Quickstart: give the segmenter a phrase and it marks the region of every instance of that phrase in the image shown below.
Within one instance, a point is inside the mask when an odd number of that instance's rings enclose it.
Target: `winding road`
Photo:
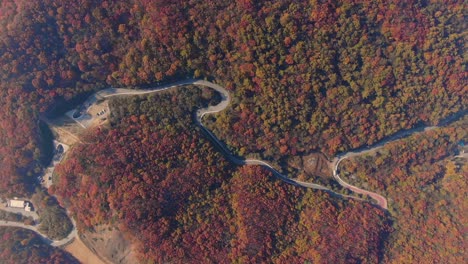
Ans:
[[[97,98],[106,98],[124,95],[141,95],[159,92],[178,87],[188,85],[196,85],[208,87],[220,93],[221,97],[221,101],[219,104],[205,108],[197,110],[195,115],[195,119],[197,123],[203,130],[210,139],[222,152],[230,161],[237,165],[257,165],[262,166],[271,171],[274,175],[287,183],[299,186],[325,191],[335,196],[345,197],[359,199],[356,197],[337,193],[326,187],[318,184],[292,179],[282,174],[269,163],[265,161],[256,159],[243,159],[233,155],[231,151],[203,124],[203,117],[208,114],[214,114],[223,111],[230,105],[231,99],[230,93],[223,87],[214,83],[202,80],[186,80],[148,90],[136,90],[116,88],[105,89],[97,93]],[[339,184],[340,184],[344,187],[361,194],[367,194],[373,198],[379,196],[377,202],[382,208],[387,209],[387,203],[386,199],[376,193],[370,192],[348,184],[341,180],[336,173],[335,169],[333,173]]]
[[[72,231],[68,234],[68,236],[60,240],[53,240],[49,239],[47,235],[43,233],[40,232],[37,225],[32,226],[17,222],[0,220],[0,226],[7,227],[15,227],[27,229],[35,232],[39,235],[40,235],[44,242],[52,246],[56,247],[60,247],[66,245],[72,241],[77,235],[76,223],[75,222],[73,218],[70,218],[71,222],[72,220],[73,227]]]
[[[293,185],[325,191],[335,196],[351,198],[361,200],[360,198],[337,193],[322,185],[292,179],[282,174],[269,163],[265,161],[256,159],[243,159],[233,155],[231,151],[203,124],[203,117],[208,114],[214,114],[224,110],[230,105],[231,97],[229,93],[224,87],[207,81],[189,79],[174,83],[153,88],[142,90],[119,88],[111,88],[100,91],[89,97],[83,105],[87,105],[86,111],[100,100],[107,99],[111,97],[127,95],[141,95],[155,93],[178,87],[190,85],[196,85],[208,87],[215,90],[221,94],[221,101],[219,104],[196,110],[195,117],[196,122],[210,139],[219,149],[227,159],[237,165],[256,165],[265,167],[269,170],[277,177],[285,182]],[[340,154],[330,163],[332,170],[334,179],[342,186],[356,193],[367,195],[375,200],[378,206],[387,211],[388,207],[386,198],[376,193],[362,189],[347,183],[340,178],[339,173],[339,164],[345,159],[371,152],[383,147],[386,144],[411,135],[417,132],[432,130],[438,126],[431,126],[433,127],[417,128],[398,132],[391,136],[373,145],[372,148],[366,147]],[[38,233],[49,244],[53,246],[62,246],[68,244],[78,235],[75,221],[71,218],[73,225],[73,230],[66,238],[56,241],[52,241],[44,234],[39,231],[36,226],[31,226],[20,223],[8,221],[0,221],[0,226],[17,227],[28,229]],[[93,119],[103,118],[103,116],[94,116],[87,113],[75,117],[73,111],[66,113],[66,114],[84,128],[88,127]],[[442,121],[440,127],[449,123],[449,122]],[[109,115],[110,109],[105,109],[108,110],[105,115]],[[463,111],[460,115],[465,115],[467,111]]]
[[[386,198],[376,193],[365,190],[349,184],[342,180],[339,175],[338,172],[338,167],[341,161],[350,157],[351,156],[344,156],[339,158],[335,158],[333,162],[333,176],[338,183],[342,186],[356,193],[367,195],[375,200],[380,207],[386,210],[388,209],[388,204]]]
[[[274,175],[287,183],[308,188],[322,190],[339,197],[345,197],[362,200],[356,197],[337,193],[324,186],[315,183],[305,182],[290,178],[282,174],[269,163],[265,161],[256,159],[243,159],[233,155],[231,151],[203,124],[203,117],[208,114],[214,114],[224,110],[228,107],[231,101],[231,97],[228,91],[223,87],[214,83],[202,80],[191,80],[191,79],[147,90],[114,89],[107,89],[99,92],[99,96],[105,98],[122,95],[138,95],[154,93],[186,85],[196,85],[208,87],[213,89],[220,93],[221,97],[221,102],[216,105],[201,109],[196,111],[195,120],[209,138],[230,161],[237,165],[257,165],[262,166],[271,171]],[[339,164],[345,159],[376,151],[388,143],[396,141],[409,136],[415,133],[428,131],[447,124],[455,119],[459,116],[466,114],[466,110],[445,119],[439,126],[421,127],[400,131],[374,144],[370,148],[369,146],[345,153],[340,154],[332,160],[330,164],[332,169],[334,179],[343,187],[348,189],[356,193],[367,195],[376,201],[376,204],[383,209],[388,210],[388,203],[386,198],[379,194],[348,184],[340,178],[339,171]]]
[[[124,95],[141,95],[159,92],[182,86],[191,85],[196,85],[208,87],[220,93],[221,97],[221,101],[219,104],[200,109],[196,111],[195,118],[196,122],[210,139],[223,153],[230,161],[237,165],[258,165],[263,166],[270,170],[273,174],[285,182],[299,186],[327,191],[340,196],[345,196],[332,191],[326,187],[318,184],[305,182],[292,179],[282,174],[266,161],[254,159],[242,159],[237,157],[229,150],[226,147],[202,122],[204,116],[208,114],[212,114],[220,112],[227,108],[230,105],[231,97],[228,91],[223,87],[214,83],[202,80],[186,80],[175,83],[148,90],[135,90],[115,88],[106,89],[98,92],[97,97],[106,98]]]

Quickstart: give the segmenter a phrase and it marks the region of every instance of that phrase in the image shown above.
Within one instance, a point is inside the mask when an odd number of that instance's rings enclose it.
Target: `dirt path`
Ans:
[[[71,254],[82,263],[85,264],[107,264],[104,262],[82,242],[78,235],[72,243],[71,243],[63,248],[63,249]]]

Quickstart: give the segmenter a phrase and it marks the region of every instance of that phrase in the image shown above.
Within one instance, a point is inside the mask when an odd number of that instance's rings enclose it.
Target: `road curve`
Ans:
[[[174,83],[143,90],[137,90],[117,88],[111,88],[103,90],[97,93],[95,97],[106,98],[124,95],[141,95],[155,93],[168,90],[169,89],[189,85],[196,85],[208,87],[220,93],[221,97],[221,101],[219,104],[205,108],[197,110],[195,116],[195,120],[209,138],[230,161],[237,165],[257,165],[262,166],[271,171],[274,175],[287,183],[299,186],[325,191],[335,196],[351,198],[361,200],[360,198],[352,196],[337,193],[326,187],[315,183],[305,182],[290,178],[282,174],[269,163],[265,161],[256,159],[242,159],[232,154],[232,153],[202,122],[204,116],[208,114],[214,114],[223,111],[230,105],[231,99],[230,93],[222,86],[203,80],[197,80],[189,79]],[[378,203],[382,208],[387,209],[386,203],[386,199],[375,193],[363,190],[348,184],[341,180],[334,171],[334,175],[339,184],[357,193],[366,194],[373,198],[378,196],[384,199],[385,201],[385,206],[382,206],[384,203],[378,201]]]
[[[305,182],[289,178],[282,174],[266,161],[254,159],[242,159],[233,155],[227,148],[202,122],[203,118],[206,114],[213,114],[224,110],[229,106],[231,99],[229,92],[223,87],[207,81],[188,79],[182,81],[143,90],[128,89],[122,88],[109,88],[98,92],[91,96],[95,99],[105,99],[116,96],[129,95],[141,95],[161,92],[173,88],[189,85],[198,85],[211,88],[219,92],[221,96],[221,102],[216,105],[197,110],[195,114],[195,119],[197,123],[211,140],[230,161],[237,165],[258,165],[266,168],[283,181],[290,184],[307,188],[322,190],[335,196],[352,198],[359,200],[364,200],[357,197],[337,193],[324,186],[315,183]],[[347,183],[340,178],[338,171],[339,163],[345,159],[374,151],[382,147],[386,144],[400,139],[421,131],[419,127],[405,131],[401,131],[388,138],[377,143],[373,147],[354,152],[350,151],[346,153],[337,155],[331,163],[334,179],[342,186],[356,193],[367,195],[374,199],[381,208],[387,210],[388,206],[386,198],[376,193],[364,190]],[[69,218],[72,222],[73,226],[72,232],[65,238],[54,241],[50,239],[44,234],[39,231],[36,226],[25,225],[22,223],[0,220],[0,226],[24,228],[38,233],[46,243],[57,247],[65,245],[72,241],[78,235],[74,218]],[[442,123],[449,123],[452,118],[451,116],[446,122],[442,122],[439,126],[425,127],[422,131],[427,131],[445,125]],[[74,118],[73,114],[69,116],[80,125],[86,128],[80,121],[80,117]],[[455,117],[461,115],[466,115],[466,110],[461,113],[457,113]],[[97,103],[94,100],[92,104]]]
[[[195,120],[209,138],[230,161],[237,165],[255,165],[262,166],[268,169],[277,177],[287,183],[297,186],[321,190],[329,193],[335,196],[352,198],[362,200],[356,197],[337,193],[324,186],[315,183],[305,182],[289,178],[282,174],[266,161],[255,159],[243,159],[236,156],[204,125],[202,121],[204,116],[208,114],[214,114],[225,110],[229,105],[231,101],[231,97],[229,93],[224,87],[207,81],[189,79],[148,89],[142,90],[119,88],[109,88],[98,92],[91,96],[92,105],[96,103],[96,99],[107,99],[111,97],[126,95],[142,95],[160,92],[174,88],[189,85],[196,85],[208,87],[218,92],[221,96],[221,100],[219,104],[197,110],[195,114]],[[0,226],[15,227],[24,228],[35,232],[41,236],[46,243],[57,247],[65,245],[72,241],[78,235],[75,220],[70,217],[73,225],[73,229],[68,236],[60,240],[55,241],[50,239],[44,234],[40,232],[36,226],[25,225],[22,223],[7,221],[0,221]],[[335,172],[340,162],[337,162],[333,173],[339,184],[355,192],[360,193],[367,194],[373,198],[380,195],[366,191],[350,185],[341,180]],[[83,116],[74,117],[72,113],[70,117],[80,125],[86,128],[80,121]],[[381,207],[387,210],[386,201],[384,197],[385,205]]]
[[[197,85],[209,87],[219,92],[221,96],[221,102],[216,105],[201,109],[196,112],[196,122],[210,138],[213,143],[218,146],[223,153],[229,160],[237,165],[258,165],[263,166],[273,172],[273,174],[287,183],[308,188],[323,190],[338,196],[356,198],[350,196],[338,194],[323,186],[317,184],[304,182],[291,179],[280,173],[270,164],[262,160],[250,159],[245,160],[234,156],[212,132],[206,128],[202,121],[203,116],[222,111],[229,106],[231,99],[229,92],[225,88],[213,83],[201,80],[187,80],[158,87],[148,90],[136,90],[116,88],[111,88],[100,91],[90,97],[105,99],[116,96],[129,95],[141,95],[161,92],[173,88],[189,85]],[[40,235],[44,242],[52,246],[58,247],[63,246],[71,242],[78,234],[75,220],[71,217],[73,228],[66,238],[59,240],[52,240],[45,234],[39,231],[37,226],[32,226],[17,222],[7,221],[0,220],[0,226],[24,228],[35,232]],[[83,126],[79,121],[81,117],[74,118],[71,116],[74,121]]]
[[[140,90],[118,89],[114,88],[106,89],[98,93],[101,97],[106,98],[124,95],[141,95],[154,93],[168,90],[169,89],[187,85],[196,85],[208,87],[220,93],[221,97],[221,100],[219,104],[197,110],[195,116],[196,123],[202,128],[205,133],[211,140],[223,153],[230,161],[237,165],[257,165],[265,167],[272,172],[275,176],[288,183],[298,186],[326,191],[334,194],[335,195],[349,197],[335,192],[324,186],[318,184],[305,182],[289,178],[282,174],[266,161],[254,159],[242,159],[237,157],[229,150],[226,147],[202,122],[203,117],[208,114],[212,114],[220,112],[224,110],[230,105],[231,99],[230,93],[223,87],[214,83],[202,80],[192,80],[190,79],[162,86],[148,90]]]
[[[19,222],[16,222],[0,220],[0,226],[3,227],[14,227],[27,229],[37,233],[39,235],[40,235],[44,242],[52,246],[57,247],[63,246],[67,244],[73,240],[77,235],[76,224],[73,219],[71,219],[74,228],[73,229],[68,236],[60,240],[53,240],[49,239],[47,235],[39,231],[37,225],[33,226],[24,224]]]
[[[410,136],[416,133],[420,133],[430,131],[440,127],[445,126],[450,123],[454,121],[467,114],[468,110],[462,110],[451,115],[447,117],[440,121],[438,125],[433,126],[419,127],[412,128],[407,130],[403,130],[399,131],[388,137],[379,141],[371,146],[364,146],[354,150],[343,153],[337,155],[332,162],[333,176],[337,181],[340,185],[353,191],[354,192],[363,194],[367,195],[376,200],[378,205],[384,209],[388,209],[388,204],[386,198],[376,193],[364,190],[357,187],[349,184],[344,181],[340,178],[338,169],[340,162],[345,159],[353,157],[360,156],[367,153],[371,153],[383,147],[387,144],[391,142],[397,141]]]
[[[229,106],[231,99],[229,92],[224,87],[207,81],[189,79],[147,90],[114,89],[114,88],[103,90],[102,95],[104,98],[113,96],[124,95],[137,95],[146,94],[163,91],[172,88],[191,84],[209,87],[217,91],[221,94],[222,99],[219,104],[202,109],[199,109],[196,113],[196,122],[202,128],[205,133],[211,140],[223,153],[230,161],[238,165],[258,165],[263,166],[271,171],[274,175],[287,183],[308,188],[322,190],[341,197],[346,197],[363,200],[357,197],[344,195],[334,192],[328,188],[318,184],[300,181],[289,178],[278,171],[270,164],[266,161],[254,159],[241,159],[233,155],[219,139],[203,124],[202,120],[205,115],[217,113],[224,110]],[[367,195],[375,200],[380,207],[386,210],[388,209],[388,203],[386,198],[379,194],[356,187],[347,183],[340,178],[338,171],[338,167],[341,161],[347,158],[358,156],[371,152],[381,148],[386,144],[390,142],[396,141],[409,136],[415,133],[428,131],[436,128],[450,122],[450,120],[455,119],[459,116],[466,115],[466,110],[447,118],[438,125],[440,126],[419,127],[407,130],[403,130],[396,133],[389,137],[378,142],[371,148],[367,147],[363,147],[359,150],[342,153],[335,157],[331,164],[334,179],[342,186],[356,193]]]
[[[214,114],[223,111],[230,105],[231,99],[230,93],[223,87],[214,83],[202,80],[195,80],[189,79],[166,85],[144,90],[137,90],[114,88],[106,89],[98,92],[98,97],[105,98],[124,95],[141,95],[154,93],[164,91],[173,88],[189,85],[196,85],[208,87],[218,92],[221,96],[221,101],[219,104],[200,109],[196,111],[195,116],[196,123],[201,127],[204,132],[223,154],[227,158],[236,165],[257,165],[262,166],[268,169],[277,177],[285,182],[293,185],[325,191],[335,196],[351,198],[361,200],[360,198],[343,194],[337,193],[326,187],[315,183],[305,182],[290,178],[282,174],[269,163],[265,161],[256,159],[243,159],[233,155],[231,151],[204,125],[202,121],[204,116],[208,114]],[[368,191],[362,190],[354,186],[347,184],[339,178],[336,178],[339,184],[357,193],[362,193],[367,194],[372,197],[379,195]],[[386,208],[386,206],[381,208]]]
[[[339,158],[335,158],[334,162],[333,171],[333,176],[337,181],[340,185],[356,193],[367,195],[375,200],[380,207],[386,210],[388,210],[388,203],[386,198],[376,193],[365,190],[349,184],[342,180],[339,175],[338,171],[338,167],[341,161],[345,159],[350,158],[349,157],[345,155],[345,156]]]

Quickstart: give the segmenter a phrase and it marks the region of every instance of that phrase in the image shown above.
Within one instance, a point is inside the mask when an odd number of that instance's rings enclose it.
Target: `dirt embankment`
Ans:
[[[95,227],[94,233],[89,231],[82,233],[81,238],[83,242],[90,250],[109,263],[128,264],[134,264],[138,262],[134,252],[134,247],[131,242],[122,232],[115,228],[113,228],[107,225]]]
[[[297,179],[303,181],[313,181],[316,177],[327,178],[332,178],[332,171],[330,163],[324,155],[320,153],[312,153],[305,156],[299,156],[295,157],[289,161],[288,166],[289,166],[297,170],[298,174]]]

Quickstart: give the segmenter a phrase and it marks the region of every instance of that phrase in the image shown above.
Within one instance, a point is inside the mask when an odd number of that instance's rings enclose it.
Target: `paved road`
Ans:
[[[96,97],[99,98],[106,98],[124,95],[140,95],[149,94],[187,85],[198,85],[208,87],[213,89],[220,93],[221,97],[221,102],[216,105],[201,109],[196,112],[195,118],[198,125],[202,128],[205,133],[224,155],[226,157],[232,162],[237,165],[257,165],[262,166],[271,171],[274,175],[287,183],[302,187],[316,189],[325,191],[335,196],[352,198],[362,200],[359,198],[347,195],[337,193],[324,186],[315,183],[305,182],[290,178],[282,174],[269,163],[265,161],[256,159],[243,159],[233,155],[231,151],[204,125],[202,121],[204,116],[208,114],[214,114],[222,111],[230,105],[231,99],[230,93],[222,86],[203,80],[186,80],[166,85],[151,89],[141,90],[136,90],[116,88],[105,89],[99,92]],[[345,183],[341,179],[337,178],[338,183],[354,192],[367,194],[372,197],[379,195],[377,194],[363,190]],[[385,206],[381,208],[387,209],[387,207]],[[94,102],[94,99],[89,102]]]
[[[227,148],[202,122],[203,118],[206,114],[213,114],[224,110],[229,106],[231,99],[229,92],[223,87],[207,81],[189,79],[178,82],[149,89],[142,90],[138,90],[119,88],[111,88],[100,91],[90,97],[85,103],[87,110],[100,99],[106,99],[114,96],[131,95],[140,95],[154,93],[164,91],[173,88],[189,85],[197,85],[209,87],[217,91],[221,94],[221,102],[216,105],[201,109],[196,112],[195,117],[197,123],[211,140],[223,153],[232,163],[239,165],[256,165],[263,166],[272,172],[275,176],[288,183],[293,185],[316,189],[325,191],[337,196],[363,200],[356,197],[339,194],[322,185],[292,179],[282,174],[266,161],[254,159],[242,159],[232,154]],[[376,193],[361,189],[345,182],[339,177],[338,168],[341,161],[348,158],[365,154],[376,150],[382,147],[389,142],[396,141],[413,134],[417,132],[430,130],[437,127],[427,127],[422,129],[420,128],[399,132],[392,136],[376,144],[371,148],[365,148],[351,152],[341,154],[334,158],[332,162],[333,176],[340,185],[354,192],[367,195],[376,200],[378,205],[384,209],[388,208],[386,198]],[[30,226],[14,222],[0,221],[0,226],[18,227],[28,229],[38,233],[47,242],[53,246],[62,246],[72,241],[77,235],[76,222],[71,218],[73,225],[73,230],[66,238],[57,241],[53,241],[39,231],[36,226]],[[85,114],[73,119],[73,112],[69,112],[68,115],[79,124],[85,128],[88,127],[84,124],[91,124],[93,119],[99,117],[95,117]]]
[[[1,203],[0,206],[0,210],[16,214],[19,214],[25,217],[30,217],[35,221],[37,221],[39,218],[38,214],[34,211],[25,211],[24,208],[18,208],[8,207],[3,203]]]
[[[73,219],[71,219],[74,227],[72,231],[67,237],[60,240],[53,240],[49,239],[46,235],[40,232],[37,225],[33,226],[29,225],[26,225],[22,223],[9,221],[0,220],[0,226],[7,227],[15,227],[27,229],[37,233],[37,234],[41,236],[44,241],[48,244],[52,246],[59,247],[67,244],[73,240],[77,235],[76,225]]]
[[[333,169],[333,176],[337,181],[339,184],[348,189],[356,193],[367,195],[376,200],[378,205],[382,208],[386,210],[388,209],[388,205],[387,200],[386,198],[376,193],[365,190],[349,184],[342,180],[339,175],[338,172],[338,167],[341,161],[342,161],[347,158],[350,158],[347,156],[343,156],[343,157],[336,159],[335,158]]]
[[[332,162],[333,173],[333,177],[337,180],[340,185],[353,191],[354,192],[367,195],[376,200],[378,205],[384,209],[388,209],[388,204],[386,198],[376,193],[361,189],[355,186],[349,184],[342,180],[339,175],[339,164],[345,159],[372,153],[385,146],[386,144],[397,141],[410,136],[416,133],[420,133],[430,131],[440,127],[446,126],[448,124],[466,115],[467,111],[464,110],[447,117],[443,120],[436,126],[418,127],[406,130],[402,130],[376,143],[371,146],[365,146],[358,149],[337,155]]]
[[[263,166],[272,172],[275,176],[288,183],[298,186],[326,191],[327,192],[335,196],[352,198],[362,200],[356,197],[337,193],[324,186],[315,183],[305,182],[289,178],[285,175],[282,174],[269,163],[265,161],[256,159],[243,159],[236,156],[205,126],[202,121],[204,116],[208,114],[214,114],[223,111],[230,105],[231,99],[230,93],[223,87],[208,81],[188,79],[174,83],[143,90],[137,90],[121,88],[111,88],[100,91],[91,97],[91,99],[84,104],[93,104],[99,99],[106,99],[112,97],[126,95],[141,95],[155,93],[178,87],[189,85],[196,85],[208,87],[213,89],[220,93],[221,97],[221,101],[219,104],[198,110],[195,115],[195,119],[197,123],[203,130],[210,139],[227,158],[236,165],[256,165]],[[338,181],[341,185],[358,193],[363,193],[363,190],[345,183],[339,179]],[[75,118],[73,119],[80,124],[82,117]],[[375,194],[371,192],[365,191],[368,195]],[[95,119],[99,117],[91,117]],[[87,123],[92,123],[92,119],[91,121]]]
[[[10,221],[0,221],[0,226],[14,227],[18,227],[28,229],[35,232],[42,237],[43,240],[48,244],[52,246],[59,247],[67,244],[71,242],[77,236],[77,232],[76,223],[73,218],[70,217],[73,227],[71,231],[68,236],[60,240],[52,240],[48,238],[46,234],[42,233],[38,230],[38,225],[30,226],[32,225],[25,225],[22,223]],[[52,181],[47,179],[52,176],[53,172],[55,168],[61,161],[65,153],[69,148],[69,146],[55,140],[54,141],[54,155],[50,165],[44,171],[42,184],[46,188],[50,187]],[[20,213],[26,216],[32,216],[36,223],[39,217],[36,212],[29,212],[19,211],[6,207],[1,209],[17,213]],[[62,145],[64,151],[60,153],[56,151],[58,145]],[[67,215],[71,215],[68,212],[67,210]]]
[[[56,140],[54,140],[53,143],[54,148],[54,152],[52,160],[48,167],[44,170],[44,174],[40,177],[40,181],[43,187],[47,189],[53,184],[52,182],[52,178],[55,168],[62,160],[65,155],[65,153],[69,150],[69,146],[63,143]],[[63,151],[58,153],[57,148],[60,144],[61,145],[63,149]]]
[[[230,105],[231,99],[230,93],[223,87],[214,83],[202,80],[186,80],[148,90],[140,90],[120,89],[116,88],[106,89],[98,93],[98,97],[106,98],[124,95],[141,95],[154,93],[164,91],[173,88],[189,85],[196,85],[208,87],[213,89],[220,93],[221,97],[221,100],[219,104],[200,109],[196,113],[196,121],[197,123],[217,146],[229,160],[237,165],[258,165],[263,166],[272,171],[275,176],[288,183],[303,187],[317,189],[331,192],[336,195],[342,196],[342,195],[334,192],[324,186],[317,184],[299,181],[297,180],[291,179],[277,171],[272,165],[265,161],[254,159],[242,159],[233,155],[219,139],[203,124],[202,120],[205,115],[217,113],[222,111]]]
[[[211,140],[223,153],[230,161],[238,165],[258,165],[266,167],[276,176],[287,183],[308,188],[318,189],[343,197],[358,198],[333,192],[333,191],[326,187],[318,184],[300,181],[290,178],[282,174],[266,161],[254,159],[242,159],[232,154],[227,148],[203,123],[203,117],[207,114],[213,114],[224,110],[229,106],[231,99],[229,92],[224,87],[207,81],[199,80],[185,80],[180,82],[163,86],[150,90],[109,89],[103,90],[100,96],[105,98],[113,96],[124,95],[137,95],[146,94],[163,91],[173,88],[191,84],[209,87],[219,92],[222,100],[219,104],[202,109],[199,109],[196,113],[196,122],[202,128],[205,133]],[[338,155],[331,163],[333,172],[333,176],[340,185],[356,193],[367,195],[374,199],[380,207],[387,210],[388,206],[386,198],[376,193],[362,189],[347,183],[340,178],[338,171],[338,167],[341,161],[347,158],[358,156],[375,151],[381,148],[386,144],[411,135],[418,132],[427,131],[437,128],[439,126],[433,126],[429,127],[422,127],[400,131],[389,137],[373,145],[372,148],[366,147]]]

